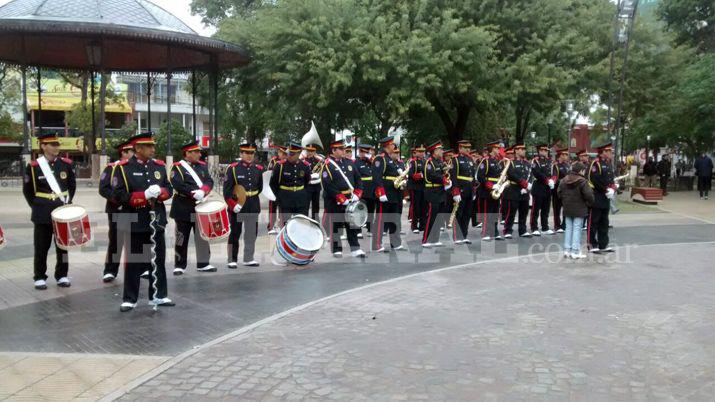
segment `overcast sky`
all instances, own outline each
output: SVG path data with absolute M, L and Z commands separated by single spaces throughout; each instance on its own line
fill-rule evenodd
M 198 33 L 205 36 L 211 36 L 216 30 L 212 27 L 206 27 L 203 25 L 199 16 L 195 16 L 191 14 L 190 7 L 191 0 L 148 0 L 163 8 L 176 16 Z M 0 0 L 0 6 L 10 2 L 12 0 Z

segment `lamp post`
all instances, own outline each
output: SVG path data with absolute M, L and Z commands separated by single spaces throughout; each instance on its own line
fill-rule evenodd
M 551 117 L 549 117 L 547 123 L 547 142 L 550 146 L 551 144 L 551 133 L 553 125 L 553 118 Z
M 568 132 L 568 143 L 567 147 L 570 151 L 572 140 L 573 127 L 575 122 L 573 120 L 575 116 L 573 116 L 574 112 L 574 106 L 576 101 L 569 99 L 565 101 L 566 113 L 567 111 L 569 125 Z
M 647 140 L 645 154 L 646 158 L 646 162 L 648 160 L 650 147 L 651 135 L 647 135 L 646 138 Z

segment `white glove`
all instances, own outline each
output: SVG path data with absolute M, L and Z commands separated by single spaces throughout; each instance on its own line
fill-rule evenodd
M 460 203 L 461 201 L 461 195 L 455 195 L 452 197 L 454 202 L 456 203 Z
M 499 192 L 501 190 L 501 186 L 498 184 L 494 184 L 493 186 L 493 190 Z
M 192 191 L 193 197 L 196 201 L 201 201 L 203 200 L 205 196 L 205 192 L 204 191 L 199 189 L 200 190 Z
M 243 207 L 239 204 L 236 204 L 234 208 L 233 207 L 233 212 L 237 214 L 238 213 L 239 213 L 242 208 Z
M 355 202 L 359 201 L 359 197 L 358 197 L 354 194 L 353 193 L 350 200 L 351 202 Z
M 606 192 L 606 197 L 609 199 L 613 199 L 615 195 L 615 190 L 611 189 L 613 188 L 608 188 Z
M 403 169 L 399 168 L 398 169 L 398 174 L 402 175 L 401 174 L 403 173 Z
M 379 201 L 382 202 L 386 202 L 388 201 L 388 197 L 386 195 L 382 195 L 379 197 Z
M 522 188 L 520 192 L 522 195 L 526 194 L 529 192 L 527 191 L 529 190 L 525 189 Z
M 452 187 L 452 183 L 450 180 L 447 185 L 444 186 L 444 189 L 447 190 L 451 189 Z
M 527 188 L 528 191 L 531 191 L 533 184 L 532 182 L 529 182 Z
M 341 203 L 340 204 L 340 205 L 345 206 L 347 206 L 350 202 L 351 201 L 347 199 Z
M 156 198 L 160 195 L 161 191 L 161 189 L 157 184 L 149 186 L 145 191 L 144 194 L 145 194 L 145 198 L 148 199 Z
M 619 187 L 621 186 L 617 183 L 615 183 L 616 190 L 617 189 L 621 188 Z
M 548 184 L 549 188 L 553 190 L 555 186 L 555 183 L 553 179 L 550 179 L 548 182 Z

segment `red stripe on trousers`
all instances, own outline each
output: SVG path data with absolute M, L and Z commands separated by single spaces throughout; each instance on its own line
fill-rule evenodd
M 425 230 L 423 235 L 423 239 L 422 244 L 426 243 L 428 238 L 428 233 L 429 233 L 431 229 L 430 225 L 432 208 L 432 203 L 429 203 L 428 216 Z

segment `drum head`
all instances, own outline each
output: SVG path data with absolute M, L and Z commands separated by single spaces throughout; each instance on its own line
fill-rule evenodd
M 78 219 L 82 217 L 87 213 L 84 207 L 77 205 L 67 205 L 57 208 L 51 212 L 51 216 L 53 220 L 60 221 L 70 221 Z
M 322 247 L 324 240 L 321 229 L 311 222 L 307 220 L 298 218 L 298 219 L 295 218 L 288 221 L 286 225 L 286 234 L 290 240 L 292 242 L 298 247 L 303 250 L 310 251 L 314 251 L 318 250 Z
M 199 213 L 212 213 L 217 212 L 225 208 L 225 204 L 223 202 L 215 200 L 210 200 L 197 204 L 194 210 Z

